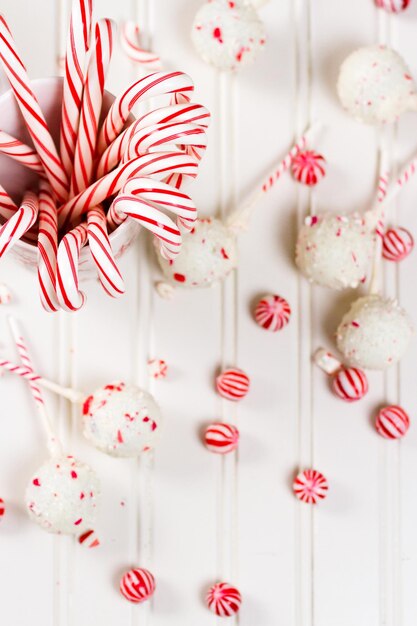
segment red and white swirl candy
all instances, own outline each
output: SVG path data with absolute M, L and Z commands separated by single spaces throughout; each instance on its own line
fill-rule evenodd
M 238 589 L 229 583 L 223 582 L 219 582 L 210 587 L 206 596 L 206 602 L 209 609 L 218 616 L 223 617 L 230 617 L 236 614 L 240 609 L 242 601 L 241 595 Z
M 125 573 L 120 582 L 120 590 L 123 596 L 129 601 L 137 604 L 146 601 L 153 595 L 156 586 L 154 576 L 147 569 L 141 568 L 135 568 Z
M 290 306 L 286 300 L 280 296 L 269 294 L 259 300 L 255 308 L 254 317 L 257 324 L 266 330 L 276 332 L 282 329 L 288 324 L 291 314 L 291 310 Z
M 364 371 L 358 368 L 350 367 L 343 367 L 333 375 L 332 386 L 335 393 L 338 397 L 345 401 L 350 402 L 358 401 L 366 395 L 369 389 L 367 377 Z
M 376 7 L 383 9 L 389 13 L 399 13 L 407 9 L 409 5 L 411 0 L 375 0 Z
M 384 259 L 391 261 L 398 262 L 406 258 L 412 251 L 414 247 L 414 241 L 413 237 L 409 231 L 401 227 L 394 227 L 387 230 L 383 236 L 383 243 L 382 254 Z
M 309 504 L 315 504 L 326 497 L 328 492 L 328 484 L 324 475 L 316 470 L 312 469 L 307 469 L 297 475 L 293 483 L 293 490 L 298 499 Z
M 314 186 L 323 179 L 326 173 L 325 169 L 326 161 L 322 155 L 312 150 L 299 151 L 293 158 L 291 168 L 294 179 L 303 184 L 310 186 Z
M 238 401 L 244 398 L 250 390 L 250 380 L 247 374 L 243 370 L 236 368 L 231 368 L 222 372 L 216 379 L 216 387 L 218 392 L 222 397 L 231 401 Z
M 213 423 L 206 428 L 204 438 L 205 446 L 209 451 L 220 454 L 225 454 L 233 451 L 237 448 L 239 440 L 239 431 L 234 425 L 225 423 Z
M 393 405 L 382 408 L 378 413 L 375 424 L 376 429 L 381 436 L 388 439 L 395 439 L 402 438 L 408 431 L 410 424 L 410 420 L 408 415 L 402 407 L 396 405 Z

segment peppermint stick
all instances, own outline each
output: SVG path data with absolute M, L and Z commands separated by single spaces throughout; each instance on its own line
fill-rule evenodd
M 311 142 L 321 129 L 321 125 L 316 124 L 305 131 L 305 133 L 300 137 L 286 154 L 271 170 L 269 174 L 256 183 L 253 190 L 241 204 L 241 207 L 231 214 L 227 221 L 227 225 L 234 230 L 238 231 L 246 229 L 253 211 L 258 202 L 276 183 L 289 168 L 293 159 L 296 154 L 304 149 L 310 140 Z
M 35 95 L 31 89 L 26 69 L 17 51 L 16 46 L 4 17 L 0 15 L 0 60 L 7 76 L 26 124 L 28 130 L 37 152 L 44 167 L 46 175 L 59 202 L 64 202 L 68 194 L 68 183 L 66 174 L 52 138 L 47 124 Z
M 82 223 L 67 233 L 61 241 L 58 248 L 57 261 L 57 292 L 58 300 L 62 309 L 70 312 L 79 310 L 83 305 L 85 301 L 85 294 L 79 290 L 79 259 L 81 250 L 87 242 L 87 228 L 86 224 Z
M 26 192 L 21 205 L 17 210 L 6 222 L 0 229 L 0 258 L 10 250 L 13 246 L 33 225 L 37 219 L 38 211 L 38 198 L 31 192 Z
M 61 120 L 60 143 L 60 152 L 62 160 L 68 179 L 71 180 L 74 163 L 75 153 L 84 85 L 87 66 L 86 60 L 90 42 L 92 14 L 92 0 L 74 0 L 72 8 L 66 51 Z
M 112 54 L 113 41 L 115 29 L 115 23 L 109 19 L 98 20 L 95 29 L 95 44 L 88 67 L 83 96 L 78 133 L 71 184 L 71 197 L 87 188 L 91 182 L 93 173 L 93 166 L 96 149 L 96 144 L 104 90 L 105 80 Z
M 0 370 L 2 369 L 21 377 L 29 381 L 36 382 L 41 387 L 65 398 L 74 403 L 81 403 L 86 399 L 86 394 L 72 389 L 64 387 L 58 384 L 48 380 L 40 376 L 31 369 L 22 365 L 16 364 L 8 360 L 0 359 Z
M 62 447 L 60 442 L 54 432 L 50 418 L 46 410 L 44 401 L 41 390 L 37 382 L 29 379 L 29 386 L 44 427 L 47 437 L 47 446 L 52 457 L 57 457 L 62 455 Z M 33 367 L 31 357 L 25 340 L 19 327 L 17 320 L 12 317 L 8 317 L 9 325 L 24 368 L 33 374 Z

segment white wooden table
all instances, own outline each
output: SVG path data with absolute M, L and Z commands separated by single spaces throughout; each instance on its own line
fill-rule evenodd
M 332 293 L 310 286 L 296 273 L 292 259 L 297 226 L 313 200 L 320 210 L 361 210 L 369 205 L 376 187 L 379 132 L 349 120 L 335 99 L 335 80 L 341 59 L 354 47 L 385 39 L 403 54 L 417 77 L 416 39 L 417 5 L 401 17 L 387 18 L 376 11 L 371 0 L 273 0 L 262 11 L 268 30 L 268 46 L 256 64 L 235 77 L 220 77 L 196 56 L 189 41 L 190 23 L 202 0 L 96 0 L 96 16 L 139 19 L 169 67 L 186 71 L 195 79 L 198 101 L 206 104 L 213 114 L 208 150 L 198 180 L 191 189 L 203 215 L 230 208 L 312 118 L 320 117 L 329 126 L 318 147 L 329 161 L 328 176 L 311 195 L 287 177 L 261 202 L 248 234 L 241 238 L 239 270 L 221 287 L 198 291 L 178 291 L 173 302 L 160 300 L 151 287 L 158 274 L 144 235 L 121 261 L 128 292 L 120 301 L 110 301 L 96 283 L 87 284 L 88 305 L 76 315 L 48 315 L 39 307 L 34 277 L 9 257 L 0 264 L 0 278 L 14 289 L 13 304 L 0 310 L 0 341 L 5 354 L 13 354 L 5 317 L 11 312 L 19 317 L 30 335 L 35 359 L 44 375 L 89 390 L 118 377 L 138 383 L 153 390 L 165 413 L 165 435 L 156 453 L 137 462 L 111 459 L 89 447 L 81 437 L 77 412 L 50 397 L 50 404 L 67 447 L 96 468 L 102 480 L 103 501 L 99 528 L 103 546 L 89 552 L 70 539 L 48 535 L 30 523 L 21 506 L 25 485 L 32 471 L 46 456 L 44 438 L 24 382 L 6 376 L 0 382 L 3 427 L 0 442 L 0 493 L 9 507 L 0 529 L 2 623 L 38 626 L 145 625 L 202 626 L 217 623 L 201 601 L 206 586 L 219 578 L 236 582 L 245 598 L 240 617 L 228 622 L 247 626 L 416 626 L 417 545 L 416 522 L 417 427 L 413 426 L 404 442 L 386 442 L 376 435 L 370 420 L 380 402 L 401 403 L 415 419 L 416 340 L 399 368 L 370 376 L 371 392 L 359 405 L 344 404 L 329 393 L 324 375 L 310 366 L 311 350 L 320 345 L 332 346 L 332 333 L 354 293 Z M 32 77 L 53 75 L 63 46 L 63 27 L 68 11 L 67 0 L 3 0 L 2 11 L 9 18 Z M 277 292 L 288 299 L 293 309 L 291 324 L 282 332 L 272 336 L 256 327 L 249 312 L 252 299 L 265 292 Z M 237 364 L 252 375 L 252 394 L 232 411 L 213 392 L 213 373 L 220 364 Z M 159 585 L 152 604 L 131 607 L 117 592 L 119 573 L 133 564 L 150 567 Z M 198 436 L 202 426 L 217 417 L 237 422 L 242 436 L 239 453 L 222 459 L 205 451 Z M 314 510 L 297 502 L 291 493 L 291 479 L 298 466 L 313 466 L 325 473 L 330 483 L 329 498 Z M 385 266 L 385 289 L 416 317 L 416 254 L 397 267 Z M 404 162 L 417 146 L 417 116 L 407 115 L 399 122 L 391 152 L 392 164 Z M 401 224 L 417 233 L 416 180 L 397 201 Z M 135 72 L 119 51 L 112 67 L 109 88 L 116 92 L 135 77 Z M 169 379 L 157 383 L 147 380 L 147 357 L 165 358 L 170 368 Z

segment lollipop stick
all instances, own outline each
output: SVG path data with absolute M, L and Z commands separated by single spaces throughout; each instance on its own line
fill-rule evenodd
M 29 386 L 44 427 L 47 437 L 48 448 L 51 456 L 56 457 L 62 455 L 62 446 L 58 438 L 54 432 L 50 418 L 46 410 L 44 401 L 41 390 L 38 384 L 35 380 L 29 380 Z M 31 358 L 25 341 L 19 327 L 17 320 L 10 316 L 8 319 L 11 332 L 24 367 L 29 371 L 33 373 L 33 367 Z
M 86 399 L 86 394 L 71 388 L 67 388 L 43 378 L 37 374 L 31 369 L 25 366 L 15 364 L 8 360 L 0 360 L 0 370 L 3 369 L 8 371 L 27 380 L 36 382 L 39 386 L 65 398 L 74 403 L 81 403 Z
M 256 183 L 252 191 L 243 201 L 240 208 L 233 212 L 227 221 L 227 225 L 231 228 L 237 231 L 246 229 L 253 211 L 256 205 L 263 195 L 268 192 L 289 168 L 294 157 L 297 153 L 304 149 L 308 142 L 312 140 L 319 132 L 322 128 L 321 124 L 317 123 L 307 129 L 303 135 L 299 138 L 283 158 L 277 162 L 266 176 Z

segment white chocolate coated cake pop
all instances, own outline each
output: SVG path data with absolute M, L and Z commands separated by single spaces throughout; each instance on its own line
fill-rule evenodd
M 375 239 L 371 229 L 362 217 L 354 214 L 350 215 L 324 214 L 307 218 L 299 233 L 296 248 L 296 264 L 304 276 L 312 282 L 329 288 L 338 290 L 350 287 L 355 288 L 361 283 L 365 281 L 373 254 Z
M 99 479 L 90 467 L 71 456 L 52 457 L 38 469 L 31 479 L 26 491 L 25 500 L 29 517 L 48 532 L 78 535 L 84 530 L 94 525 L 96 517 L 96 509 L 100 491 Z
M 209 0 L 197 12 L 192 28 L 192 39 L 196 49 L 203 60 L 221 70 L 231 71 L 239 68 L 253 61 L 265 44 L 265 28 L 250 0 Z
M 410 110 L 416 110 L 417 100 L 415 85 L 409 70 L 403 59 L 395 50 L 383 46 L 373 45 L 358 49 L 350 54 L 343 63 L 340 69 L 337 87 L 339 98 L 343 106 L 354 118 L 367 124 L 376 125 L 394 122 L 404 112 Z
M 173 260 L 166 260 L 157 252 L 158 258 L 163 274 L 170 283 L 187 287 L 205 287 L 225 278 L 237 265 L 237 250 L 236 237 L 232 230 L 216 218 L 197 219 L 192 231 L 183 235 L 183 240 L 180 254 Z
M 407 350 L 414 330 L 410 317 L 395 301 L 376 295 L 370 295 L 357 299 L 343 318 L 337 330 L 337 346 L 350 365 L 369 369 L 382 370 L 398 362 Z
M 134 385 L 128 385 L 123 382 L 115 382 L 99 389 L 85 400 L 83 407 L 83 434 L 98 449 L 110 455 L 118 457 L 134 457 L 154 447 L 160 433 L 162 419 L 160 409 L 151 395 Z

